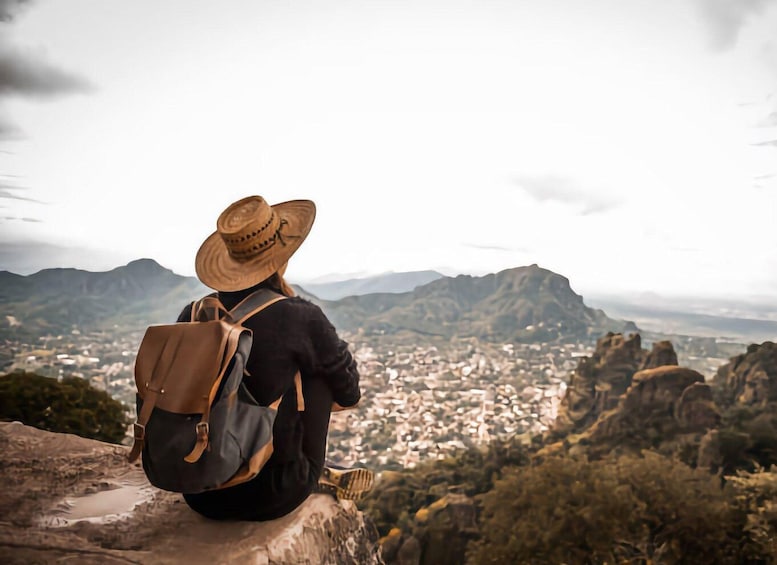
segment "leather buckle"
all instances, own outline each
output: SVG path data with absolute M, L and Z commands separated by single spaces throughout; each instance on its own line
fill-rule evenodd
M 209 424 L 206 422 L 201 422 L 195 425 L 195 430 L 198 438 L 207 438 L 209 433 Z
M 136 422 L 133 425 L 133 435 L 134 439 L 139 441 L 143 441 L 145 437 L 145 426 Z

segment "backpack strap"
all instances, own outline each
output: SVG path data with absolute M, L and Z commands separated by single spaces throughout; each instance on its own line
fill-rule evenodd
M 268 288 L 260 288 L 249 295 L 229 311 L 229 315 L 233 322 L 241 326 L 245 321 L 265 308 L 276 302 L 286 299 L 287 297 L 276 292 Z
M 239 339 L 243 329 L 236 327 L 230 330 L 220 348 L 223 352 L 223 364 L 219 374 L 212 386 L 208 396 L 205 399 L 205 409 L 199 423 L 195 425 L 197 440 L 192 450 L 188 455 L 184 457 L 184 460 L 190 463 L 194 463 L 198 461 L 208 446 L 209 440 L 209 425 L 210 409 L 223 378 L 229 365 L 227 361 L 232 358 L 239 346 Z
M 213 320 L 218 320 L 222 318 L 221 312 L 227 314 L 228 312 L 219 299 L 216 293 L 214 293 L 204 297 L 192 304 L 191 315 L 190 322 Z M 208 317 L 208 308 L 213 311 L 212 315 Z
M 255 315 L 267 307 L 276 302 L 286 299 L 287 297 L 267 288 L 261 288 L 256 291 L 247 297 L 232 309 L 229 313 L 230 317 L 239 325 L 242 325 L 246 320 Z M 305 410 L 305 403 L 302 388 L 301 374 L 298 370 L 294 377 L 294 383 L 296 392 L 297 410 L 301 412 Z
M 297 405 L 297 410 L 300 412 L 305 411 L 305 403 L 302 388 L 301 374 L 298 369 L 294 377 L 294 381 L 296 393 Z

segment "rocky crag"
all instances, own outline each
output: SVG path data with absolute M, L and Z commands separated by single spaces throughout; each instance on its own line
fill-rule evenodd
M 677 357 L 670 341 L 656 342 L 651 351 L 643 350 L 638 333 L 628 336 L 610 333 L 598 341 L 595 352 L 591 357 L 582 359 L 570 379 L 554 429 L 546 435 L 540 455 L 566 450 L 596 457 L 612 452 L 637 452 L 645 448 L 676 457 L 688 464 L 728 475 L 739 469 L 752 470 L 777 463 L 777 344 L 770 342 L 750 345 L 745 352 L 730 359 L 708 383 L 699 372 L 677 365 Z
M 0 493 L 0 551 L 6 564 L 46 563 L 68 561 L 88 564 L 135 563 L 173 564 L 280 563 L 382 563 L 377 543 L 377 530 L 350 501 L 338 502 L 326 495 L 314 495 L 290 515 L 275 521 L 263 523 L 209 521 L 192 512 L 178 495 L 157 490 L 149 485 L 139 466 L 129 466 L 126 461 L 127 448 L 70 435 L 50 433 L 17 423 L 0 423 L 0 475 L 4 487 Z
M 578 433 L 591 425 L 604 413 L 617 407 L 621 397 L 632 384 L 634 374 L 639 371 L 664 366 L 677 366 L 677 356 L 671 343 L 667 341 L 656 342 L 649 353 L 641 347 L 641 336 L 635 333 L 625 338 L 622 334 L 610 332 L 598 340 L 593 354 L 580 360 L 569 381 L 566 393 L 562 401 L 554 428 L 554 435 L 562 436 L 572 433 Z
M 777 344 L 769 341 L 759 344 L 751 344 L 745 353 L 732 358 L 730 362 L 720 367 L 712 381 L 720 391 L 719 401 L 726 406 L 736 403 L 750 406 L 763 408 L 777 402 Z

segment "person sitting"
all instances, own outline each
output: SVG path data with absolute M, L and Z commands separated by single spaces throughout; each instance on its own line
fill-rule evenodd
M 246 388 L 262 406 L 282 396 L 273 428 L 273 453 L 258 475 L 250 481 L 227 488 L 184 495 L 185 501 L 193 510 L 211 519 L 269 520 L 281 517 L 294 510 L 314 492 L 328 492 L 339 498 L 358 498 L 372 487 L 374 474 L 366 469 L 339 469 L 325 466 L 330 411 L 355 407 L 361 398 L 358 367 L 347 345 L 318 306 L 296 295 L 284 278 L 287 262 L 305 240 L 314 222 L 317 207 L 311 200 L 296 200 L 270 205 L 260 196 L 249 196 L 230 205 L 219 215 L 216 231 L 207 238 L 198 251 L 195 262 L 197 276 L 202 283 L 216 291 L 218 298 L 226 309 L 231 309 L 256 290 L 268 288 L 289 298 L 271 304 L 243 324 L 254 333 L 244 379 Z M 300 372 L 305 410 L 299 410 L 294 378 Z M 178 322 L 190 321 L 192 304 L 181 311 Z

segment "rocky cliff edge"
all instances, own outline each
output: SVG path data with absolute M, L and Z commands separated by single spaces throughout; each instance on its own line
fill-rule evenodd
M 178 495 L 150 487 L 139 466 L 129 466 L 126 461 L 127 448 L 70 435 L 50 433 L 17 423 L 0 423 L 0 477 L 3 487 L 0 491 L 0 551 L 6 564 L 67 562 L 111 564 L 116 563 L 192 564 L 380 563 L 376 527 L 349 501 L 338 502 L 327 495 L 314 495 L 290 515 L 271 522 L 212 522 L 192 512 Z

